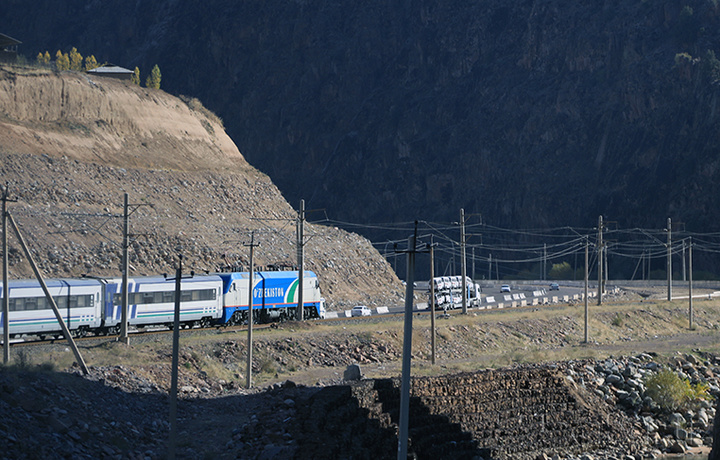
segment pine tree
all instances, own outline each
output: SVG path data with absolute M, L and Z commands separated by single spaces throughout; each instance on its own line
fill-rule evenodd
M 82 70 L 83 57 L 74 46 L 69 53 L 69 59 L 70 69 L 78 71 Z
M 152 68 L 150 75 L 149 75 L 146 80 L 145 86 L 149 88 L 160 89 L 161 75 L 160 69 L 157 64 Z
M 46 50 L 43 56 L 43 61 L 46 66 L 49 66 L 50 64 L 51 58 L 50 53 Z
M 37 65 L 41 66 L 45 65 L 44 58 L 44 56 L 42 52 L 39 52 L 36 58 L 37 64 Z
M 98 67 L 99 66 L 96 59 L 93 54 L 85 58 L 85 69 L 86 71 L 91 70 Z
M 59 49 L 56 54 L 55 64 L 58 71 L 62 71 L 69 70 L 70 66 L 70 61 L 67 53 L 63 54 Z
M 136 66 L 134 70 L 134 74 L 131 77 L 131 83 L 135 84 L 139 86 L 140 84 L 140 72 L 138 67 Z

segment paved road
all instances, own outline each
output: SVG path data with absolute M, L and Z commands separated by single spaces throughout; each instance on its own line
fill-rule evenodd
M 481 302 L 477 305 L 468 304 L 468 309 L 473 310 L 524 307 L 526 306 L 565 303 L 582 299 L 583 288 L 559 285 L 559 290 L 549 291 L 549 285 L 537 286 L 517 286 L 511 285 L 511 293 L 500 293 L 500 282 L 496 286 L 483 288 L 481 295 Z M 393 307 L 380 307 L 372 310 L 372 315 L 383 314 L 399 314 L 404 312 L 404 307 L 400 306 Z M 351 310 L 339 312 L 328 312 L 326 318 L 351 317 Z M 426 300 L 414 304 L 413 311 L 427 311 L 429 307 Z M 460 304 L 456 304 L 454 310 L 462 309 Z M 416 290 L 416 294 L 424 294 L 424 291 Z M 589 292 L 589 297 L 593 297 L 596 292 Z

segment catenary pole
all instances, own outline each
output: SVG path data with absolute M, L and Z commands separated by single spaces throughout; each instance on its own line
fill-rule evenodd
M 492 253 L 489 253 L 488 264 L 489 264 L 488 269 L 488 280 L 492 280 Z
M 667 221 L 667 300 L 670 301 L 672 300 L 672 269 L 671 246 L 671 218 L 668 218 Z
M 247 381 L 246 385 L 249 390 L 252 386 L 252 363 L 253 341 L 253 302 L 254 280 L 254 261 L 253 256 L 255 247 L 259 245 L 254 242 L 254 232 L 251 232 L 251 239 L 250 243 L 245 245 L 250 247 L 249 263 L 250 267 L 249 269 L 248 300 L 248 341 L 247 364 L 246 373 L 247 371 Z
M 688 248 L 688 276 L 689 298 L 689 327 L 691 330 L 694 329 L 693 294 L 693 277 L 692 272 L 693 268 L 692 243 L 692 237 L 690 237 Z
M 601 214 L 598 221 L 598 301 L 597 305 L 602 305 L 603 287 L 603 276 L 602 272 L 603 264 L 603 220 Z
M 305 200 L 300 200 L 300 208 L 298 214 L 297 246 L 298 268 L 298 293 L 297 297 L 298 301 L 297 313 L 296 316 L 299 321 L 302 321 L 304 317 L 304 301 L 303 297 L 304 269 L 304 231 L 305 209 Z
M 175 288 L 173 332 L 172 345 L 173 343 L 172 356 L 171 381 L 170 398 L 170 431 L 168 455 L 168 459 L 174 459 L 176 454 L 177 436 L 177 398 L 179 351 L 180 310 L 181 294 L 182 268 L 182 256 L 180 254 L 175 276 Z
M 129 196 L 127 192 L 124 195 L 123 231 L 122 256 L 122 278 L 121 301 L 121 320 L 120 341 L 129 346 L 128 325 L 128 279 L 129 263 L 128 259 L 129 245 Z
M 467 315 L 467 285 L 466 276 L 467 272 L 466 255 L 465 227 L 465 218 L 464 209 L 461 209 L 460 211 L 461 239 L 461 271 L 462 307 L 462 313 Z
M 432 242 L 429 249 L 430 261 L 430 281 L 429 285 L 430 295 L 431 328 L 431 362 L 434 366 L 436 362 L 436 327 L 435 298 L 434 266 L 434 250 Z
M 584 286 L 584 311 L 585 315 L 584 336 L 584 342 L 587 343 L 589 342 L 589 302 L 588 298 L 589 290 L 589 240 L 586 236 L 585 241 L 585 245 Z
M 2 307 L 3 319 L 3 362 L 6 366 L 9 362 L 10 337 L 9 330 L 9 272 L 8 244 L 7 229 L 7 211 L 8 193 L 9 187 L 7 182 L 3 191 L 2 204 L 2 221 L 3 243 L 3 303 Z
M 682 263 L 682 280 L 683 282 L 687 281 L 686 272 L 686 243 L 684 238 L 682 241 L 682 259 L 681 257 Z

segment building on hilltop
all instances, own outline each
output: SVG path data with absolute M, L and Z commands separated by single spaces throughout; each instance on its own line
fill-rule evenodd
M 17 58 L 17 49 L 18 45 L 23 43 L 19 41 L 1 33 L 0 34 L 0 62 L 14 62 Z
M 131 80 L 132 76 L 134 75 L 134 71 L 118 66 L 110 64 L 105 64 L 105 65 L 86 71 L 89 74 L 97 76 L 102 76 L 114 78 L 124 80 Z

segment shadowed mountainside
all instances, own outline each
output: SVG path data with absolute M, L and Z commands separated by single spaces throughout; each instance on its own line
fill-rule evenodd
M 708 52 L 720 49 L 720 10 L 714 0 L 608 1 L 583 4 L 554 0 L 447 2 L 417 0 L 385 5 L 367 5 L 354 2 L 252 1 L 212 1 L 62 2 L 8 0 L 0 8 L 7 34 L 24 41 L 20 51 L 32 57 L 39 51 L 77 46 L 82 52 L 129 67 L 140 66 L 144 76 L 155 62 L 163 71 L 163 89 L 196 96 L 222 117 L 230 135 L 252 164 L 268 174 L 292 203 L 306 198 L 309 207 L 326 208 L 333 218 L 356 221 L 456 220 L 459 207 L 482 214 L 488 223 L 511 226 L 591 225 L 600 213 L 624 226 L 661 227 L 667 215 L 703 232 L 717 229 L 718 138 L 717 94 L 718 64 Z

